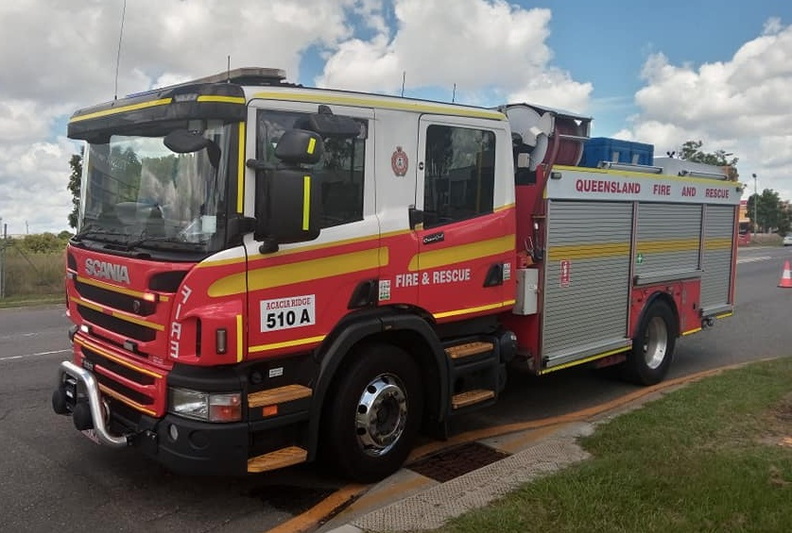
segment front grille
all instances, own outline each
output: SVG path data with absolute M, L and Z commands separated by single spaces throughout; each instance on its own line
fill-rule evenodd
M 96 373 L 95 376 L 99 384 L 103 385 L 111 389 L 129 399 L 139 404 L 146 406 L 152 406 L 155 400 L 144 394 L 138 392 L 99 373 Z
M 77 312 L 87 321 L 123 336 L 145 342 L 153 341 L 156 336 L 156 330 L 148 327 L 132 323 L 94 310 L 82 305 L 77 304 Z
M 155 310 L 154 304 L 135 297 L 123 294 L 78 281 L 75 281 L 75 288 L 81 297 L 109 307 L 130 313 L 142 316 L 147 316 L 153 314 Z
M 83 357 L 82 365 L 90 370 L 106 395 L 117 404 L 122 403 L 128 408 L 153 416 L 160 416 L 164 414 L 166 381 L 164 376 L 154 369 L 149 369 L 139 361 L 131 360 L 125 363 L 122 354 L 114 354 L 105 351 L 79 335 L 74 339 Z M 131 421 L 134 416 L 125 416 Z
M 106 358 L 88 348 L 83 347 L 83 353 L 87 361 L 93 364 L 98 364 L 123 377 L 142 385 L 153 385 L 155 382 L 155 378 L 145 374 Z

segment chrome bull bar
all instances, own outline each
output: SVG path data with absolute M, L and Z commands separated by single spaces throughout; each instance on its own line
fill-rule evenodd
M 105 409 L 100 394 L 98 383 L 92 373 L 68 361 L 63 361 L 59 367 L 59 383 L 62 383 L 64 374 L 72 377 L 82 384 L 86 394 L 94 429 L 99 440 L 103 444 L 110 447 L 119 448 L 126 447 L 131 444 L 131 436 L 122 435 L 118 436 L 112 434 L 107 426 L 103 413 Z

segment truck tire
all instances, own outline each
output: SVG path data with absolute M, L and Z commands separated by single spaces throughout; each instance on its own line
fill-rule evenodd
M 325 462 L 343 476 L 362 482 L 377 481 L 397 471 L 404 462 L 411 450 L 421 422 L 423 403 L 422 380 L 416 363 L 404 350 L 392 345 L 378 343 L 364 345 L 352 355 L 352 364 L 342 367 L 337 380 L 327 393 L 322 435 Z
M 651 305 L 642 318 L 630 352 L 623 366 L 623 375 L 627 380 L 640 385 L 655 385 L 664 379 L 672 362 L 677 334 L 677 325 L 675 316 L 668 304 L 662 301 L 656 301 Z

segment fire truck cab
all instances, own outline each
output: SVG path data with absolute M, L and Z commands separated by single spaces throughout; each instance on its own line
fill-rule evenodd
M 347 476 L 366 481 L 382 478 L 402 466 L 419 431 L 445 436 L 451 417 L 496 403 L 511 365 L 542 374 L 584 363 L 621 365 L 626 377 L 647 385 L 662 380 L 670 366 L 677 337 L 698 331 L 732 312 L 739 184 L 717 175 L 701 178 L 660 167 L 607 162 L 588 168 L 578 167 L 591 118 L 524 103 L 492 109 L 298 86 L 274 69 L 240 69 L 76 111 L 68 124 L 69 137 L 86 141 L 79 230 L 68 246 L 66 283 L 74 358 L 61 364 L 52 406 L 90 438 L 113 447 L 135 446 L 174 471 L 202 474 L 246 474 L 278 469 L 325 455 Z

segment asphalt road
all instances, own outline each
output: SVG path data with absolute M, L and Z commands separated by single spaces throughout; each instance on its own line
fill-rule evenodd
M 69 419 L 52 414 L 49 401 L 58 362 L 68 357 L 69 347 L 66 335 L 68 321 L 61 306 L 0 310 L 0 531 L 210 531 L 233 532 L 264 531 L 305 510 L 343 483 L 308 465 L 246 479 L 218 479 L 190 478 L 173 475 L 131 450 L 112 450 L 97 446 L 75 431 Z M 792 354 L 792 290 L 776 288 L 785 258 L 792 260 L 792 249 L 764 248 L 741 250 L 738 270 L 737 311 L 734 317 L 718 321 L 713 329 L 679 340 L 670 378 L 736 363 Z M 575 411 L 622 395 L 636 388 L 585 369 L 572 369 L 543 377 L 515 374 L 497 406 L 467 416 L 453 425 L 457 432 L 500 424 L 541 418 Z

